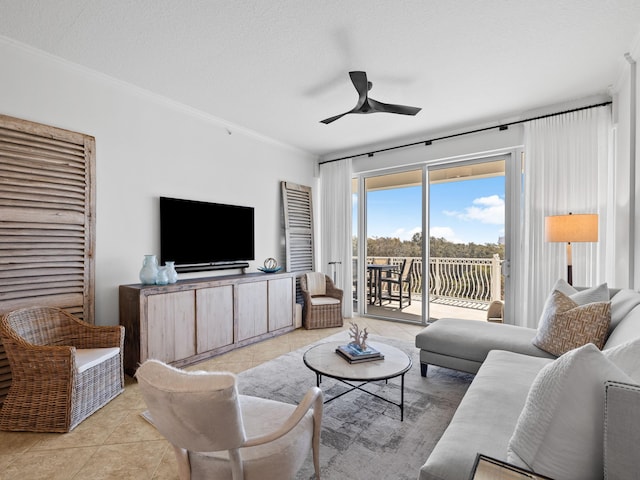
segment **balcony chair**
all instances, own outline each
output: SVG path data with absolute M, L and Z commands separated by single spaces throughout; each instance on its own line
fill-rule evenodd
M 43 432 L 68 432 L 123 391 L 124 387 L 123 358 L 124 326 L 97 326 L 91 325 L 58 308 L 42 306 L 18 309 L 5 314 L 0 319 L 0 337 L 8 359 L 12 376 L 11 384 L 0 413 L 0 430 Z
M 411 305 L 411 300 L 412 280 L 411 273 L 414 260 L 412 259 L 408 262 L 406 258 L 402 260 L 399 269 L 389 271 L 387 276 L 381 278 L 381 284 L 386 285 L 388 294 L 385 298 L 390 300 L 399 302 L 399 308 L 403 310 L 403 300 L 407 301 L 406 307 L 407 306 Z M 393 294 L 395 289 L 397 289 L 398 293 L 397 295 Z M 405 286 L 406 288 L 406 297 L 405 294 Z
M 300 277 L 300 288 L 304 299 L 303 312 L 303 324 L 306 329 L 312 329 L 343 326 L 342 305 L 343 291 L 337 288 L 329 276 L 319 272 L 308 272 Z
M 227 372 L 189 372 L 172 367 L 157 360 L 146 360 L 135 373 L 143 397 L 149 410 L 144 415 L 172 445 L 177 458 L 180 479 L 284 480 L 294 478 L 312 448 L 315 475 L 319 480 L 319 445 L 323 405 L 323 394 L 317 387 L 310 388 L 298 406 L 265 399 L 238 394 L 236 376 Z

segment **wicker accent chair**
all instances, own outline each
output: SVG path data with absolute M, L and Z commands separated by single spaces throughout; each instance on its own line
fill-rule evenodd
M 330 277 L 322 273 L 316 272 L 308 272 L 300 277 L 300 288 L 304 299 L 303 314 L 303 324 L 306 329 L 313 329 L 343 326 L 342 305 L 343 291 L 335 286 Z
M 124 326 L 94 326 L 78 319 L 64 310 L 53 307 L 39 306 L 15 310 L 0 316 L 0 335 L 9 363 L 12 377 L 11 384 L 0 413 L 0 430 L 43 432 L 68 432 L 123 391 L 124 387 L 123 354 Z
M 241 480 L 245 479 L 278 480 L 294 479 L 311 451 L 316 478 L 320 480 L 319 452 L 323 405 L 323 394 L 318 387 L 310 387 L 298 405 L 238 394 L 236 375 L 228 372 L 183 371 L 156 360 L 147 360 L 138 369 L 135 375 L 148 410 L 143 414 L 171 444 L 177 459 L 179 479 L 195 480 L 216 479 Z

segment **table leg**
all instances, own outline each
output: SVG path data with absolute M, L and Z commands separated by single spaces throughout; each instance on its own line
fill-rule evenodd
M 404 379 L 405 375 L 404 372 L 401 376 L 401 400 L 400 405 L 401 417 L 401 421 L 403 421 L 404 411 Z

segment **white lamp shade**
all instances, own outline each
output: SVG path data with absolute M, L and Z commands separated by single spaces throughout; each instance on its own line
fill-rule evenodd
M 567 215 L 561 215 L 545 217 L 545 234 L 547 242 L 598 242 L 598 214 L 569 214 Z

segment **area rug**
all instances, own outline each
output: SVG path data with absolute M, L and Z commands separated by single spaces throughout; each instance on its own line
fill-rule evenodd
M 412 343 L 371 335 L 370 340 L 389 344 L 406 352 L 413 360 L 413 367 L 405 374 L 405 400 L 404 421 L 400 422 L 400 408 L 359 391 L 353 391 L 325 405 L 322 427 L 320 459 L 322 480 L 416 479 L 423 464 L 449 423 L 474 375 L 430 366 L 427 379 L 420 376 L 418 350 Z M 316 375 L 303 364 L 302 357 L 308 346 L 282 356 L 239 374 L 239 389 L 241 393 L 296 404 L 300 401 L 308 389 L 316 384 Z M 400 378 L 370 384 L 365 388 L 395 402 L 400 402 Z M 328 399 L 348 388 L 334 379 L 323 378 L 321 388 Z M 311 455 L 295 479 L 302 480 L 314 478 Z M 338 340 L 348 341 L 347 333 L 339 333 L 316 343 Z

